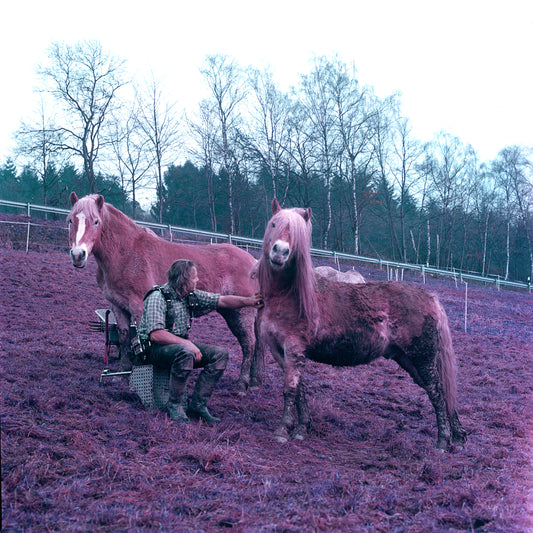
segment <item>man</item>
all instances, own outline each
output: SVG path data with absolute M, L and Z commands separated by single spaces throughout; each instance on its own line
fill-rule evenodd
M 212 416 L 207 409 L 207 403 L 227 364 L 228 352 L 224 348 L 190 342 L 188 332 L 193 316 L 200 316 L 218 308 L 236 309 L 247 306 L 259 308 L 263 305 L 261 296 L 257 294 L 253 296 L 221 295 L 197 290 L 198 274 L 195 264 L 188 260 L 177 260 L 171 266 L 167 274 L 168 282 L 160 288 L 151 291 L 145 299 L 138 334 L 141 339 L 151 341 L 151 348 L 148 362 L 157 366 L 170 369 L 169 390 L 169 399 L 166 407 L 169 417 L 175 421 L 189 423 L 189 415 L 209 423 L 220 422 L 219 418 Z M 188 406 L 187 381 L 193 368 L 203 368 L 195 385 L 190 404 Z

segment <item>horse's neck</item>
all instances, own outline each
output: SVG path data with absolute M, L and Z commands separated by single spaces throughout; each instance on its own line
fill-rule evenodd
M 127 250 L 131 250 L 133 244 L 137 233 L 141 230 L 132 222 L 123 215 L 114 213 L 109 210 L 107 218 L 102 228 L 99 241 L 93 249 L 93 254 L 101 268 L 105 268 L 105 265 L 117 262 L 117 258 L 123 255 Z

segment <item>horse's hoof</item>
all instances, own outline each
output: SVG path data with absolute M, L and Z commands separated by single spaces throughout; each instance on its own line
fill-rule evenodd
M 238 380 L 236 384 L 236 390 L 239 395 L 240 396 L 244 396 L 247 394 L 248 386 L 246 382 L 239 380 Z
M 294 440 L 299 440 L 304 441 L 307 436 L 307 429 L 306 427 L 302 425 L 303 426 L 298 426 L 294 431 L 292 436 Z
M 287 429 L 284 427 L 279 427 L 274 433 L 274 437 L 276 441 L 282 443 L 286 443 L 289 439 L 289 435 Z
M 261 388 L 262 386 L 262 382 L 263 381 L 252 378 L 250 383 L 249 388 L 251 390 L 257 390 Z

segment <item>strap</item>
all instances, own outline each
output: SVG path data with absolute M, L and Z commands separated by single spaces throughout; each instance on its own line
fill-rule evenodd
M 144 301 L 151 294 L 156 291 L 159 291 L 164 297 L 167 304 L 167 309 L 165 319 L 165 329 L 171 331 L 172 327 L 171 311 L 172 301 L 171 293 L 161 287 L 156 285 L 151 288 L 145 295 L 143 299 Z

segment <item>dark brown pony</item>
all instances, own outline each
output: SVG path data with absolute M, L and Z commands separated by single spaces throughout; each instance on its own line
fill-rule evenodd
M 119 334 L 121 362 L 130 362 L 126 356 L 129 349 L 129 325 L 132 320 L 140 322 L 144 295 L 153 285 L 166 283 L 167 279 L 166 272 L 175 259 L 190 259 L 197 265 L 199 280 L 198 289 L 224 294 L 251 295 L 258 289 L 249 277 L 249 271 L 257 261 L 244 250 L 229 244 L 196 245 L 167 242 L 150 230 L 140 227 L 129 218 L 111 205 L 106 203 L 102 195 L 89 195 L 79 199 L 73 191 L 70 196 L 72 208 L 68 216 L 70 254 L 73 265 L 77 268 L 83 268 L 92 253 L 98 264 L 97 282 L 116 317 Z M 257 311 L 249 307 L 236 310 L 219 310 L 241 345 L 243 356 L 241 371 L 237 386 L 239 390 L 245 391 L 249 385 L 258 385 L 261 379 L 261 369 L 252 364 L 255 347 L 254 325 Z
M 304 438 L 310 425 L 310 416 L 305 394 L 303 375 L 306 358 L 335 366 L 352 366 L 368 363 L 379 357 L 393 358 L 426 391 L 435 409 L 438 429 L 437 448 L 448 449 L 452 442 L 461 445 L 466 441 L 466 433 L 461 426 L 456 409 L 456 376 L 455 357 L 446 314 L 437 297 L 420 288 L 396 282 L 353 284 L 335 282 L 314 274 L 310 253 L 311 237 L 311 209 L 281 209 L 275 198 L 272 203 L 273 215 L 265 231 L 262 256 L 254 270 L 258 278 L 265 305 L 258 315 L 258 331 L 260 343 L 266 343 L 284 371 L 284 411 L 275 435 L 279 441 L 286 441 L 294 427 L 294 438 Z

